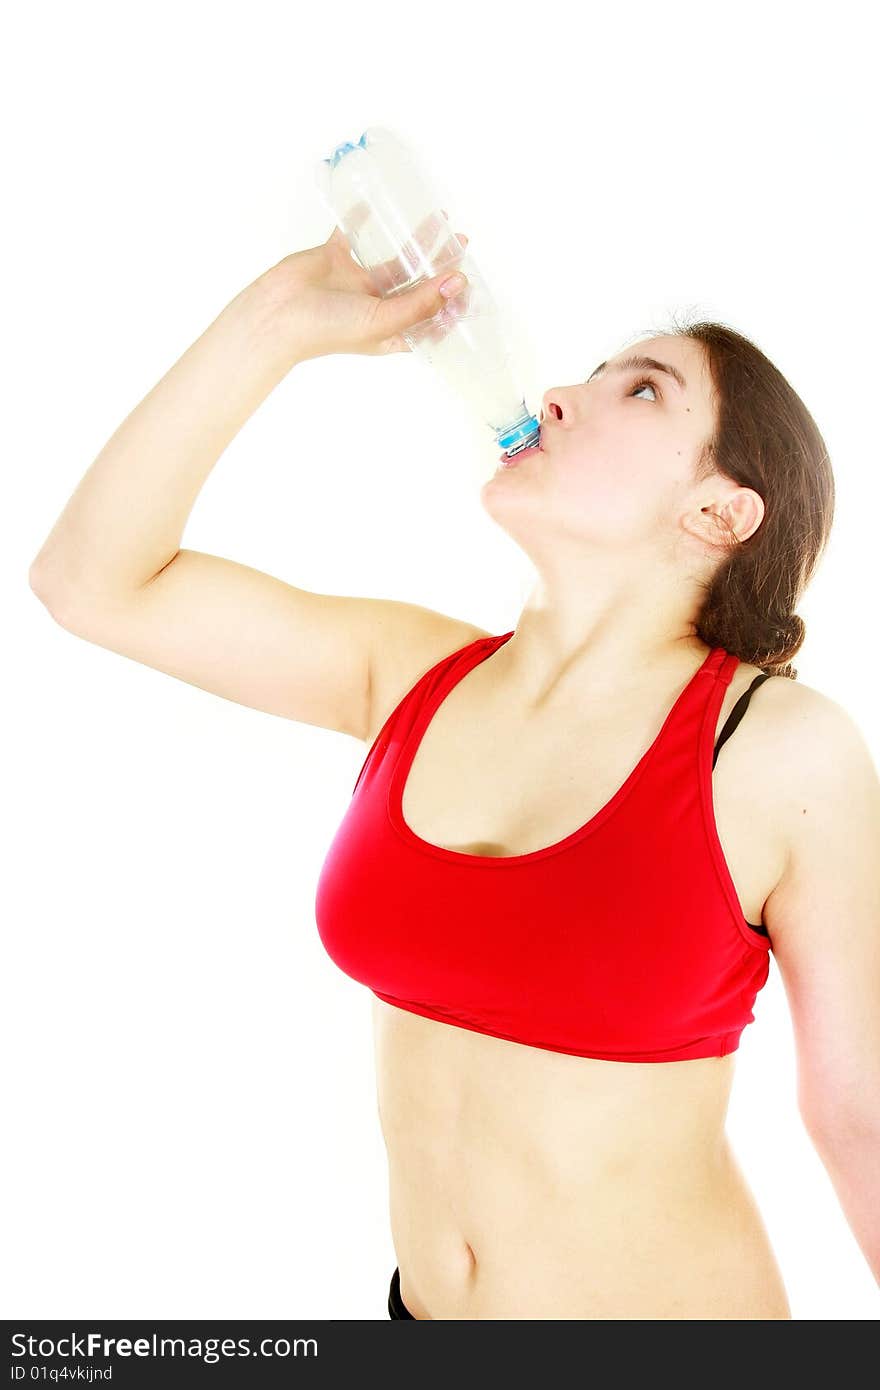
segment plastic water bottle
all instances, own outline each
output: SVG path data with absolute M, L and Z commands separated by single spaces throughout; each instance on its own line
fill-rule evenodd
M 316 181 L 325 201 L 362 267 L 367 270 L 382 298 L 401 292 L 426 278 L 459 269 L 468 277 L 466 286 L 429 319 L 408 328 L 402 335 L 410 348 L 441 373 L 452 389 L 466 399 L 478 417 L 495 432 L 497 443 L 508 458 L 540 443 L 539 420 L 528 410 L 515 379 L 510 350 L 498 308 L 472 256 L 455 235 L 435 193 L 406 142 L 391 129 L 375 126 L 367 128 L 356 143 L 344 142 L 315 166 Z

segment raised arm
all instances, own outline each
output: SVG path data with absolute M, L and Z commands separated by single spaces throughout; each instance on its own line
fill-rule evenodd
M 226 698 L 282 716 L 368 738 L 372 725 L 373 691 L 384 692 L 398 677 L 388 669 L 411 647 L 412 660 L 400 666 L 400 679 L 483 631 L 431 610 L 393 601 L 310 592 L 229 559 L 180 548 L 183 531 L 198 494 L 224 449 L 279 381 L 300 361 L 338 351 L 375 354 L 407 350 L 400 331 L 437 311 L 442 303 L 436 278 L 390 300 L 381 300 L 336 230 L 325 244 L 283 259 L 234 298 L 115 431 L 79 483 L 30 568 L 30 585 L 59 624 L 80 636 Z

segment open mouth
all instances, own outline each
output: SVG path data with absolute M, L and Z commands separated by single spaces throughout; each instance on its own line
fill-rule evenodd
M 533 455 L 543 452 L 542 446 L 538 445 L 518 452 L 508 457 L 505 453 L 499 456 L 502 467 L 507 468 L 513 467 Z

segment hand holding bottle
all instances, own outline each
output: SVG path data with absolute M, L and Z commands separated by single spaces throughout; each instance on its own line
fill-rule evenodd
M 402 351 L 407 346 L 444 379 L 454 393 L 468 401 L 476 417 L 492 430 L 499 445 L 509 455 L 537 445 L 540 437 L 540 422 L 529 410 L 517 383 L 508 326 L 476 261 L 451 229 L 440 202 L 448 201 L 429 174 L 417 152 L 394 129 L 370 125 L 356 142 L 344 141 L 314 166 L 319 191 L 341 230 L 337 240 L 342 247 L 348 242 L 359 266 L 373 278 L 368 325 L 357 328 L 372 346 L 349 349 L 360 351 Z M 431 293 L 438 281 L 455 269 L 465 271 L 467 286 L 445 306 Z M 397 302 L 414 313 L 397 319 Z M 435 434 L 439 426 L 433 418 L 426 427 Z
M 450 301 L 466 291 L 466 284 L 444 297 L 439 288 L 454 273 L 455 265 L 447 265 L 443 272 L 395 294 L 393 280 L 397 264 L 390 262 L 369 272 L 354 259 L 346 234 L 337 225 L 325 243 L 287 256 L 264 276 L 301 358 L 308 359 L 336 353 L 379 355 L 412 350 L 401 334 L 408 328 L 434 316 Z M 424 246 L 433 245 L 439 218 L 429 218 L 416 230 L 416 239 Z M 452 241 L 452 254 L 460 260 L 459 248 Z M 469 238 L 458 232 L 458 242 L 465 245 Z M 384 297 L 375 286 L 387 284 Z

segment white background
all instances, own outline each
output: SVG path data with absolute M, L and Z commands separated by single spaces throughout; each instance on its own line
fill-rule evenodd
M 313 181 L 313 163 L 373 123 L 393 126 L 421 151 L 454 223 L 516 325 L 522 385 L 533 410 L 548 386 L 580 380 L 619 345 L 682 310 L 727 321 L 762 346 L 806 402 L 830 448 L 839 497 L 832 545 L 800 609 L 808 628 L 798 678 L 841 702 L 880 751 L 875 659 L 877 483 L 877 222 L 869 210 L 876 166 L 876 76 L 857 4 L 523 6 L 375 4 L 96 4 L 19 6 L 7 29 L 3 60 L 5 488 L 0 555 L 4 584 L 4 995 L 4 1317 L 383 1318 L 394 1254 L 388 1229 L 386 1159 L 376 1114 L 369 993 L 339 971 L 322 950 L 312 914 L 317 875 L 365 754 L 359 741 L 232 704 L 77 638 L 57 625 L 28 587 L 28 567 L 77 482 L 115 428 L 239 289 L 288 252 L 316 244 L 333 229 Z M 480 508 L 478 486 L 496 467 L 494 440 L 416 355 L 327 357 L 295 367 L 229 446 L 200 494 L 182 540 L 316 590 L 412 600 L 500 632 L 512 629 L 533 577 L 525 557 Z M 776 962 L 740 1049 L 728 1131 L 771 1235 L 797 1319 L 875 1319 L 879 1293 L 797 1114 L 791 1025 Z

